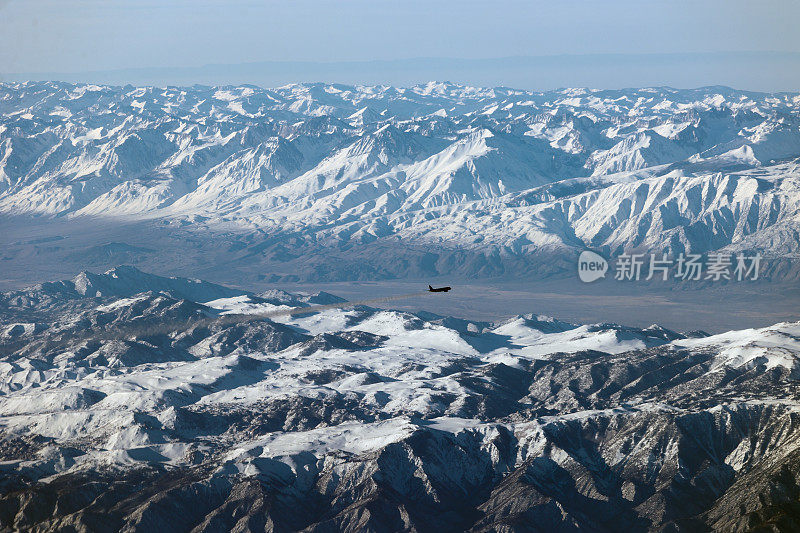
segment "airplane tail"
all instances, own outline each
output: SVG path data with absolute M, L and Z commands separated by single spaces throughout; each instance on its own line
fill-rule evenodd
M 429 285 L 428 287 L 429 291 L 432 291 L 433 290 L 432 286 Z

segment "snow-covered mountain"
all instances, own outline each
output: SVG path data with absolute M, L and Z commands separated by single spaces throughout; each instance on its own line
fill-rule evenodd
M 409 88 L 308 84 L 269 89 L 254 87 L 115 87 L 38 82 L 0 84 L 0 214 L 128 222 L 135 220 L 184 227 L 199 242 L 211 235 L 224 235 L 248 250 L 227 264 L 244 264 L 253 256 L 299 278 L 343 278 L 365 270 L 370 276 L 413 274 L 422 260 L 433 269 L 451 266 L 454 254 L 474 254 L 464 275 L 524 272 L 522 264 L 546 256 L 545 265 L 559 264 L 551 256 L 571 258 L 587 247 L 613 254 L 632 248 L 664 253 L 757 250 L 767 258 L 797 259 L 800 252 L 800 95 L 754 93 L 719 87 L 685 90 L 654 88 L 606 91 L 582 89 L 536 92 L 504 88 L 484 89 L 436 82 Z M 365 269 L 362 259 L 337 258 L 333 271 L 297 259 L 366 246 L 380 247 L 383 259 L 395 256 L 394 271 L 381 273 L 379 264 Z M 425 259 L 408 259 L 408 249 L 418 250 Z M 292 254 L 280 248 L 294 238 Z
M 576 325 L 532 313 L 497 323 L 359 307 L 270 318 L 257 315 L 266 311 L 338 302 L 332 295 L 295 295 L 275 290 L 258 295 L 198 281 L 153 276 L 129 267 L 2 294 L 0 309 L 0 525 L 7 530 L 364 531 L 748 530 L 796 528 L 800 462 L 800 322 L 710 336 L 700 331 L 681 333 L 659 327 L 635 328 L 611 324 Z

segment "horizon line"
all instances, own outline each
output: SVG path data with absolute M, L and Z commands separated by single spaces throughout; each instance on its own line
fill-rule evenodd
M 574 59 L 593 58 L 651 58 L 655 57 L 664 58 L 681 57 L 745 55 L 754 56 L 760 55 L 769 56 L 793 56 L 800 60 L 800 51 L 762 50 L 727 50 L 723 51 L 677 52 L 635 53 L 624 52 L 575 54 L 577 53 L 533 55 L 511 55 L 469 58 L 448 56 L 418 56 L 403 58 L 348 59 L 328 61 L 320 60 L 292 60 L 270 59 L 235 63 L 231 62 L 223 63 L 217 62 L 183 66 L 131 66 L 72 71 L 66 70 L 48 71 L 44 70 L 8 72 L 0 70 L 0 76 L 49 75 L 88 75 L 110 73 L 119 73 L 135 71 L 183 71 L 219 67 L 231 67 L 269 65 L 290 65 L 323 66 L 381 64 L 433 61 L 462 62 L 475 62 L 525 60 L 541 60 L 570 58 Z

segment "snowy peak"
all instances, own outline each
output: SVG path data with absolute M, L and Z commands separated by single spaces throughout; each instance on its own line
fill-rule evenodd
M 767 328 L 735 331 L 698 339 L 675 340 L 674 345 L 685 348 L 710 350 L 715 354 L 714 364 L 715 368 L 727 367 L 742 368 L 762 368 L 769 370 L 778 367 L 790 371 L 793 376 L 800 376 L 800 326 L 796 323 L 780 323 Z
M 199 280 L 175 277 L 163 277 L 143 272 L 132 266 L 118 266 L 100 275 L 85 271 L 78 274 L 74 279 L 42 284 L 26 289 L 4 293 L 2 296 L 5 301 L 20 307 L 20 302 L 27 301 L 34 305 L 51 299 L 100 298 L 127 298 L 144 292 L 167 293 L 174 297 L 200 303 L 222 298 L 227 298 L 247 294 L 242 291 Z
M 145 291 L 160 292 L 168 292 L 177 297 L 197 302 L 202 302 L 224 297 L 237 296 L 244 292 L 199 280 L 173 277 L 163 277 L 145 273 L 133 267 L 127 266 L 120 266 L 101 274 L 94 274 L 87 272 L 80 273 L 73 281 L 77 293 L 83 296 L 113 297 L 128 297 Z

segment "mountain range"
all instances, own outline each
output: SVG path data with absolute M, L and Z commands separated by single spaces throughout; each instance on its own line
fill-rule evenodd
M 495 323 L 358 306 L 315 311 L 310 306 L 344 302 L 330 294 L 255 293 L 191 279 L 159 277 L 128 266 L 101 273 L 82 272 L 73 279 L 45 283 L 0 294 L 0 529 L 12 531 L 578 531 L 788 531 L 800 528 L 800 395 L 800 321 L 713 335 L 701 331 L 677 332 L 655 325 L 642 329 L 610 323 L 574 324 L 532 312 Z M 309 312 L 265 318 L 264 313 L 308 307 Z
M 115 258 L 137 256 L 145 269 L 161 262 L 174 237 L 193 244 L 172 262 L 188 265 L 200 274 L 213 254 L 225 255 L 225 268 L 249 280 L 261 275 L 273 280 L 370 279 L 454 273 L 465 276 L 556 276 L 574 273 L 574 258 L 587 247 L 611 257 L 633 249 L 656 253 L 761 253 L 765 258 L 765 276 L 796 280 L 800 238 L 800 95 L 793 93 L 757 93 L 718 87 L 682 90 L 663 87 L 619 90 L 566 89 L 542 92 L 504 88 L 481 88 L 434 82 L 410 87 L 303 84 L 266 89 L 254 86 L 122 87 L 46 82 L 0 83 L 0 211 L 7 229 L 52 221 L 41 236 L 7 242 L 5 259 L 13 264 L 62 263 L 82 268 L 114 266 Z M 92 227 L 92 239 L 58 239 L 64 223 Z M 110 228 L 126 224 L 149 228 L 120 240 Z

